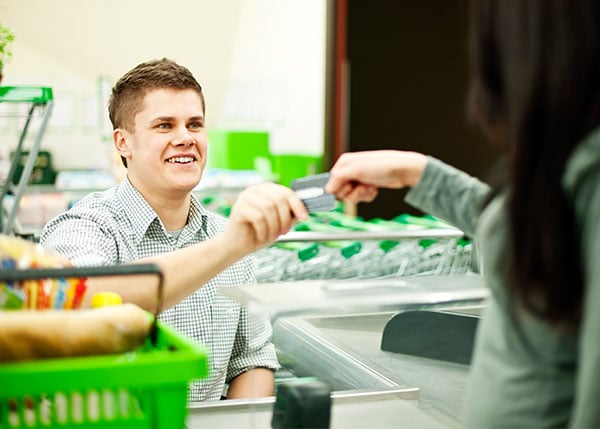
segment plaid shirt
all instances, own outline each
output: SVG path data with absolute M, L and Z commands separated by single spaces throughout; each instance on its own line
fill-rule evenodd
M 81 200 L 68 211 L 51 220 L 43 229 L 40 242 L 46 248 L 66 256 L 75 266 L 90 266 L 119 264 L 183 248 L 208 239 L 223 231 L 227 222 L 225 218 L 206 210 L 193 196 L 187 224 L 176 238 L 170 235 L 154 211 L 126 178 L 120 184 L 106 191 L 92 193 Z M 230 286 L 255 283 L 253 257 L 246 257 L 229 267 L 181 302 L 161 313 L 160 319 L 188 337 L 207 347 L 211 366 L 209 377 L 192 385 L 189 394 L 189 401 L 219 400 L 222 394 L 225 384 L 238 375 L 251 368 L 263 367 L 275 370 L 279 368 L 274 347 L 270 340 L 272 330 L 268 321 L 250 318 L 246 310 L 216 292 L 217 286 Z

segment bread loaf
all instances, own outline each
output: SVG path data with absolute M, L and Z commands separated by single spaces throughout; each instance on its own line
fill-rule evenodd
M 64 311 L 60 310 L 24 311 L 8 311 L 0 312 L 0 362 L 33 360 L 37 359 L 121 353 L 135 349 L 143 343 L 148 334 L 151 323 L 151 316 L 141 308 L 133 304 L 118 305 L 92 309 Z

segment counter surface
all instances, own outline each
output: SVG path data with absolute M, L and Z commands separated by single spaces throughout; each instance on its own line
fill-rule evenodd
M 450 427 L 441 415 L 437 419 L 422 411 L 422 406 L 417 398 L 418 394 L 417 389 L 389 389 L 354 392 L 335 392 L 332 396 L 331 429 L 362 429 L 371 427 L 382 428 L 409 428 L 440 429 Z M 187 429 L 197 429 L 230 427 L 240 429 L 270 429 L 275 397 L 255 400 L 237 400 L 223 401 L 217 404 L 191 404 L 189 410 Z

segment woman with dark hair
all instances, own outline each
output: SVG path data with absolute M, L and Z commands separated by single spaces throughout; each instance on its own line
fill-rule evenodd
M 468 112 L 488 137 L 506 150 L 506 175 L 494 188 L 429 156 L 414 152 L 386 150 L 343 154 L 333 167 L 327 189 L 340 199 L 355 202 L 372 202 L 379 188 L 412 188 L 406 198 L 409 203 L 452 223 L 477 240 L 482 254 L 482 269 L 491 293 L 481 319 L 465 402 L 465 424 L 470 427 L 600 427 L 600 344 L 600 252 L 600 0 L 473 0 L 470 39 L 471 77 Z

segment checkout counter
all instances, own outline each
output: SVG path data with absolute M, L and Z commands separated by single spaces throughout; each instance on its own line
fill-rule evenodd
M 343 281 L 317 280 L 260 285 L 250 288 L 228 288 L 220 291 L 258 314 L 267 315 L 273 323 L 274 340 L 283 369 L 299 377 L 315 377 L 332 388 L 330 428 L 461 428 L 460 416 L 477 320 L 488 293 L 479 274 L 460 274 L 419 276 L 401 279 L 371 279 Z M 189 429 L 210 427 L 271 428 L 275 397 L 250 400 L 232 400 L 215 403 L 189 404 L 187 423 Z

